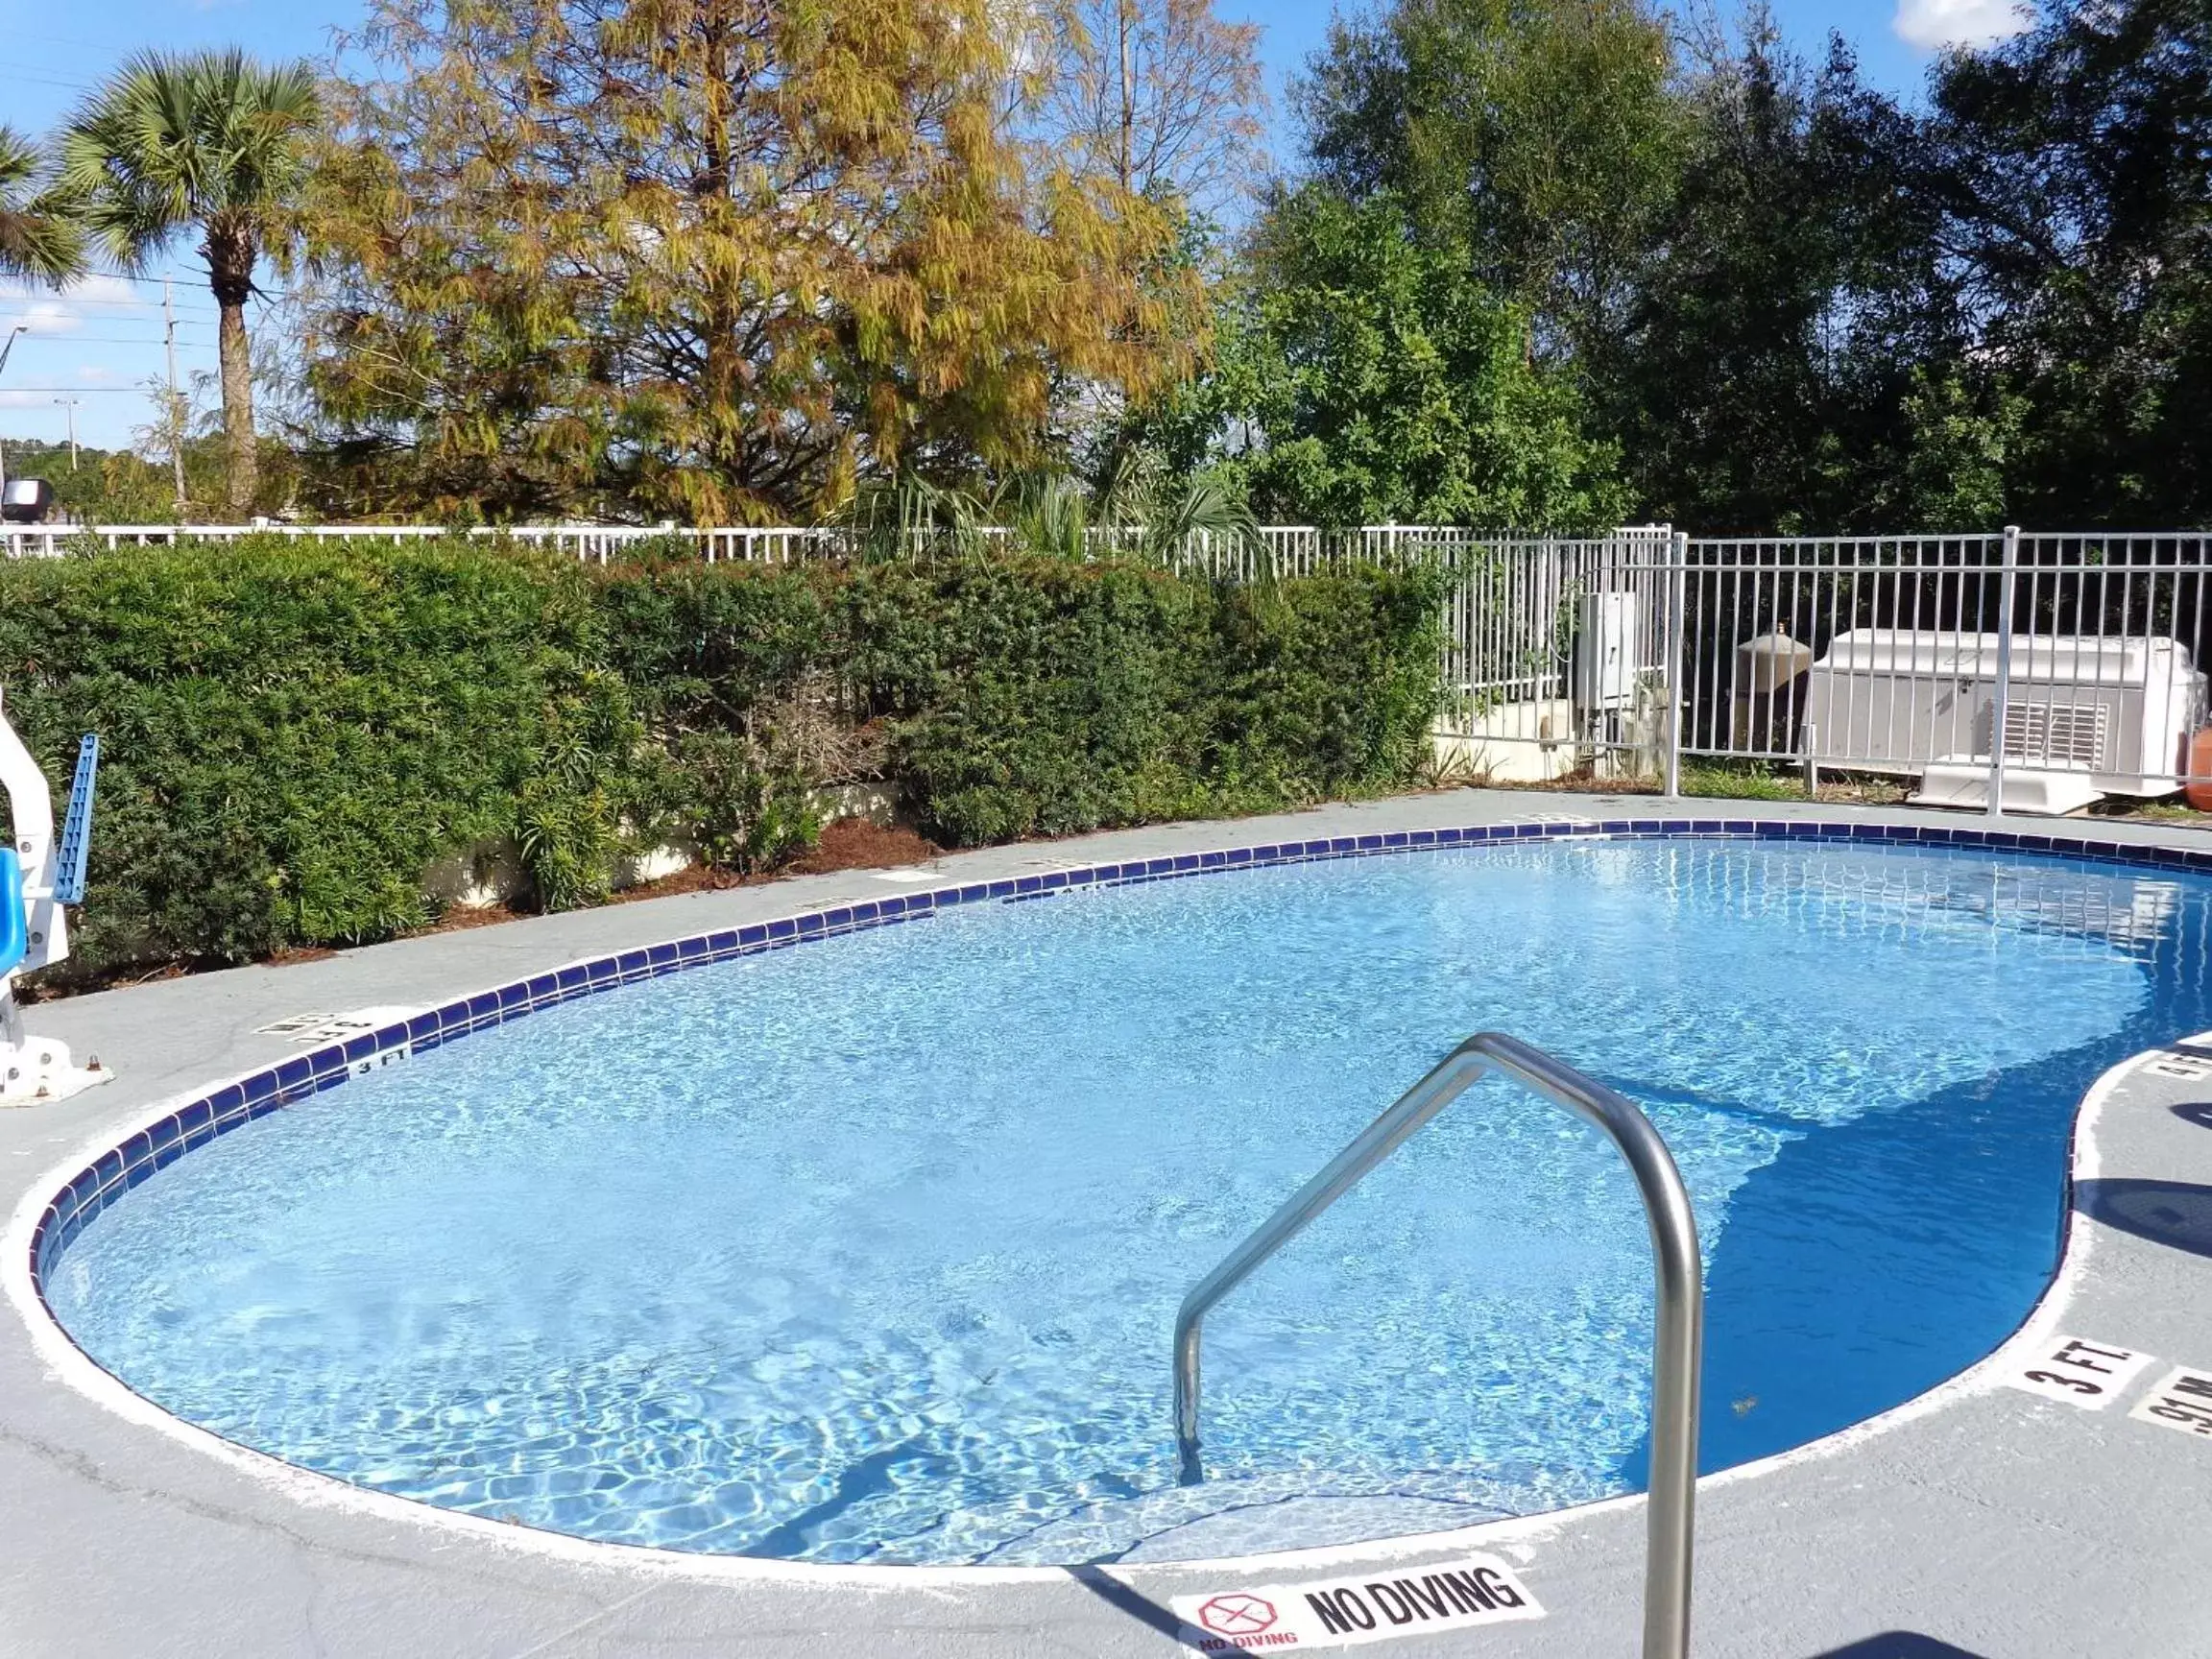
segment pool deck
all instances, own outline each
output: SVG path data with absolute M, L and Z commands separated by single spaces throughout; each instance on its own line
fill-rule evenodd
M 25 1301 L 17 1262 L 3 1263 L 11 1301 L 0 1312 L 0 1656 L 598 1656 L 874 1655 L 1173 1655 L 1183 1648 L 1169 1599 L 1308 1580 L 1392 1578 L 1480 1551 L 1508 1562 L 1546 1610 L 1541 1620 L 1403 1637 L 1390 1652 L 1577 1658 L 1637 1652 L 1645 1504 L 1637 1498 L 1425 1539 L 1218 1564 L 1083 1570 L 815 1569 L 587 1545 L 382 1498 L 208 1443 L 102 1378 Z M 2179 1048 L 2128 1061 L 2097 1085 L 2076 1140 L 2076 1207 L 2061 1278 L 2018 1337 L 1961 1379 L 1843 1435 L 1700 1482 L 1693 1651 L 1712 1659 L 2192 1659 L 2212 1654 L 2212 1438 L 2134 1413 L 2176 1366 L 2212 1373 L 2212 1061 Z M 898 891 L 878 877 L 854 871 L 718 893 L 648 901 L 363 949 L 328 960 L 181 978 L 29 1009 L 27 1024 L 105 1061 L 117 1080 L 61 1104 L 0 1110 L 0 1213 L 43 1196 L 72 1158 L 183 1091 L 301 1050 L 255 1028 L 301 1012 L 437 1001 L 590 955 Z M 1540 818 L 1686 816 L 1985 826 L 1957 813 L 1458 790 L 1227 824 L 1184 825 L 947 856 L 949 878 L 998 878 L 1066 865 L 1309 837 Z M 2006 1385 L 2064 1337 L 2155 1358 L 2096 1410 Z M 2201 830 L 2099 821 L 2004 820 L 1992 827 L 2087 840 L 2212 847 Z

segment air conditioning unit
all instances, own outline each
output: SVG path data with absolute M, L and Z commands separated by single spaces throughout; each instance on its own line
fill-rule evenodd
M 2014 805 L 2013 774 L 2031 810 L 2039 792 L 2057 811 L 2103 794 L 2157 795 L 2178 789 L 2190 734 L 2205 720 L 2206 676 L 2195 669 L 2188 649 L 2175 638 L 2013 635 L 2001 733 L 1995 709 L 1999 635 L 1933 630 L 1862 629 L 1837 635 L 1810 672 L 1803 727 L 1803 745 L 1821 766 L 1924 777 L 1932 798 L 1958 805 L 1980 805 L 1965 794 L 1984 790 L 1994 744 L 2001 741 L 2008 774 L 2007 805 Z

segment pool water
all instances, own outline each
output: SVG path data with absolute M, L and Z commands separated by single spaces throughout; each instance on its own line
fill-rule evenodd
M 1767 840 L 1551 842 L 1282 866 L 993 905 L 665 977 L 548 1010 L 365 1078 L 221 1137 L 102 1214 L 57 1264 L 48 1297 L 91 1357 L 146 1396 L 228 1438 L 370 1488 L 597 1539 L 835 1562 L 990 1564 L 1183 1557 L 1422 1530 L 1635 1490 L 1647 1433 L 1651 1262 L 1632 1183 L 1596 1132 L 1501 1083 L 1481 1084 L 1217 1309 L 1207 1324 L 1206 1484 L 1177 1488 L 1170 1419 L 1170 1322 L 1190 1285 L 1389 1101 L 1471 1031 L 1508 1030 L 1626 1092 L 1651 1113 L 1693 1191 L 1708 1270 L 1705 1468 L 1773 1453 L 1866 1417 L 1959 1372 L 2018 1325 L 2055 1267 L 2072 1112 L 2096 1072 L 2129 1051 L 2206 1024 L 2206 883 L 2055 859 Z

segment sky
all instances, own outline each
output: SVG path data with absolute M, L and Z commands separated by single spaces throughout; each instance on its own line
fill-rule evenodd
M 0 440 L 60 441 L 73 413 L 81 441 L 108 447 L 126 445 L 152 416 L 147 388 L 165 373 L 161 271 L 174 271 L 178 373 L 181 383 L 213 373 L 216 316 L 187 244 L 148 276 L 93 276 L 60 296 L 0 284 L 0 341 L 18 324 L 26 327 L 0 371 Z M 264 58 L 326 55 L 334 33 L 360 23 L 360 0 L 93 0 L 59 9 L 44 0 L 0 0 L 0 38 L 9 48 L 10 68 L 0 85 L 0 121 L 35 135 L 46 132 L 124 57 L 148 46 L 174 49 L 240 45 Z M 1818 54 L 1832 29 L 1853 44 L 1867 81 L 1903 98 L 1917 98 L 1934 54 L 1949 43 L 1979 45 L 2018 31 L 2026 20 L 2009 0 L 1772 0 L 1776 21 L 1800 51 Z M 1294 153 L 1286 88 L 1324 41 L 1338 0 L 1217 0 L 1221 15 L 1260 25 L 1279 155 Z M 1364 0 L 1350 0 L 1342 9 L 1358 12 Z

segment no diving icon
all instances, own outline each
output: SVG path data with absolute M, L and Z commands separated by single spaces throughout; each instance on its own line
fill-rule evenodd
M 1198 1609 L 1199 1623 L 1207 1629 L 1220 1635 L 1242 1636 L 1264 1631 L 1276 1623 L 1276 1611 L 1273 1604 L 1261 1597 L 1246 1593 L 1231 1593 L 1212 1598 Z

